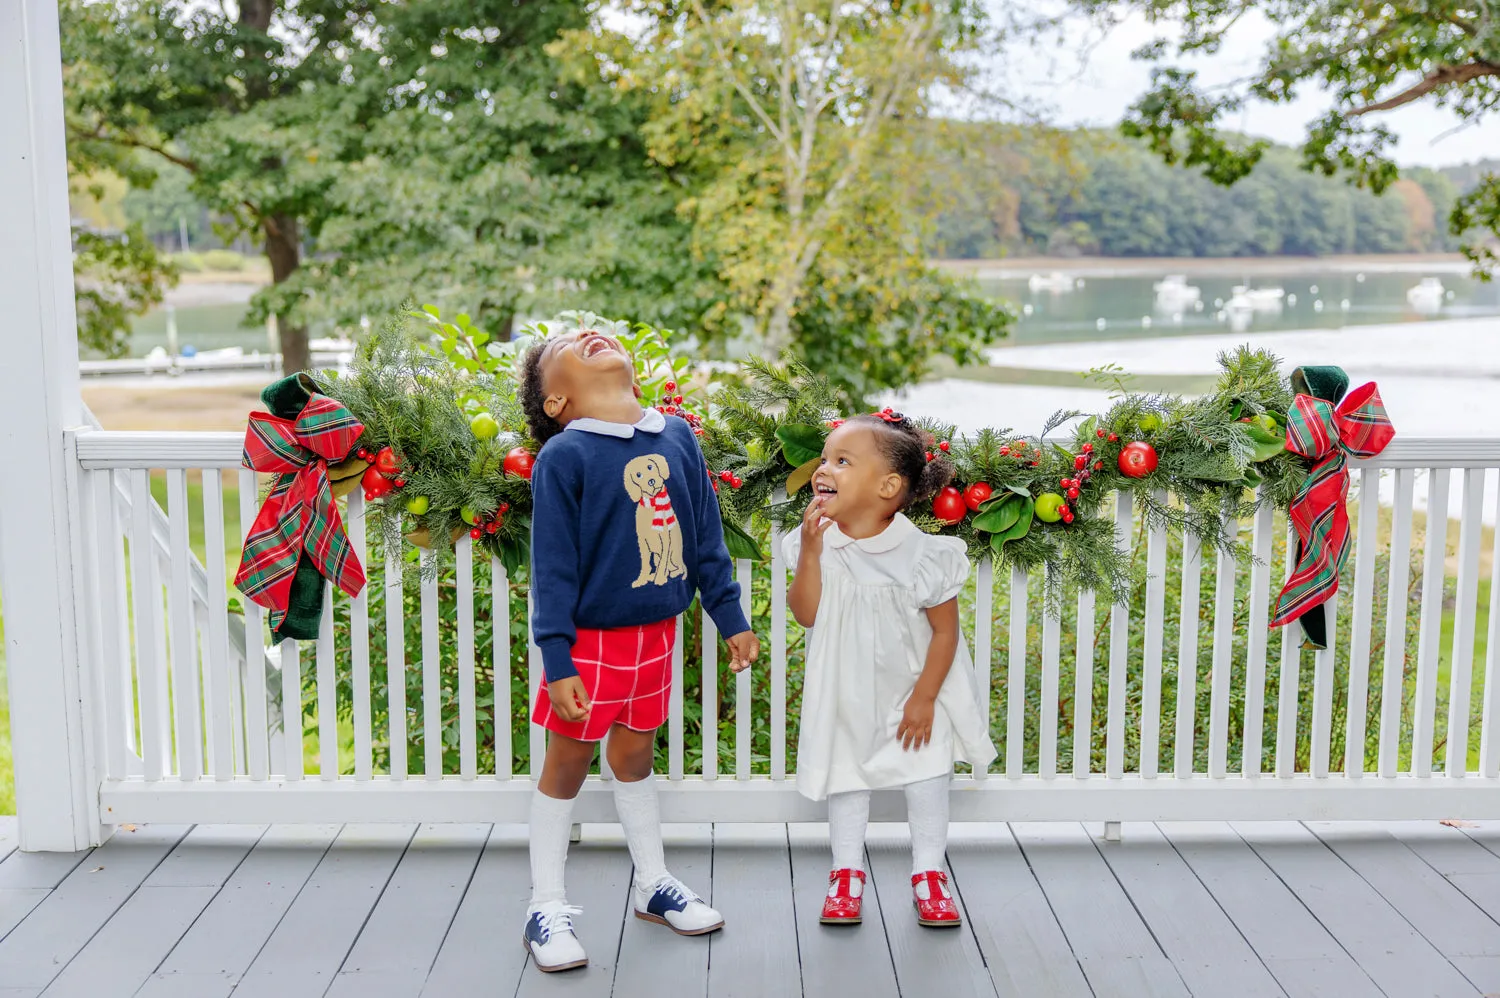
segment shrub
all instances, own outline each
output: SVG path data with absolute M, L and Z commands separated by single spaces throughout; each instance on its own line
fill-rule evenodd
M 217 249 L 208 251 L 201 256 L 207 270 L 217 272 L 240 272 L 246 268 L 247 262 L 244 256 L 230 250 Z

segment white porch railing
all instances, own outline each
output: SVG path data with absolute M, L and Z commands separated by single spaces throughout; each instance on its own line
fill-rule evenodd
M 1357 503 L 1354 555 L 1329 621 L 1330 649 L 1311 654 L 1266 627 L 1268 610 L 1285 572 L 1285 521 L 1268 509 L 1227 533 L 1247 531 L 1255 558 L 1249 565 L 1137 526 L 1128 497 L 1116 502 L 1117 542 L 1140 555 L 1145 575 L 1141 616 L 1074 593 L 1059 617 L 1044 613 L 1040 581 L 1017 571 L 998 581 L 988 563 L 977 569 L 964 620 L 1001 757 L 988 772 L 959 775 L 954 818 L 1134 820 L 1289 818 L 1500 817 L 1500 555 L 1484 538 L 1485 483 L 1500 473 L 1500 441 L 1397 441 L 1379 459 L 1356 466 L 1356 500 L 1385 483 L 1395 506 Z M 225 574 L 224 469 L 238 474 L 238 530 L 249 527 L 258 498 L 254 474 L 240 467 L 240 435 L 94 432 L 76 434 L 89 602 L 84 683 L 103 821 L 247 822 L 398 820 L 502 821 L 523 819 L 544 743 L 510 687 L 512 591 L 498 562 L 476 566 L 469 539 L 459 539 L 455 568 L 422 577 L 416 620 L 405 620 L 399 555 L 389 550 L 363 596 L 331 599 L 319 640 L 263 656 L 261 611 L 246 603 L 242 630 L 227 604 Z M 666 820 L 820 820 L 824 811 L 797 794 L 792 780 L 801 637 L 785 612 L 786 567 L 778 562 L 738 568 L 770 654 L 755 671 L 731 677 L 718 660 L 713 626 L 692 613 L 679 646 L 663 800 Z M 1414 581 L 1450 579 L 1446 539 L 1450 489 L 1462 495 L 1451 607 L 1442 584 L 1413 589 Z M 1474 667 L 1483 554 L 1492 562 L 1482 675 Z M 607 819 L 613 806 L 592 780 L 576 813 L 581 821 Z M 363 561 L 370 549 L 361 498 L 349 499 L 347 526 Z M 1415 484 L 1425 477 L 1431 521 L 1414 537 Z M 151 490 L 153 472 L 166 476 L 165 539 Z M 698 677 L 682 674 L 686 639 L 707 665 Z M 497 622 L 488 649 L 476 642 L 476 614 Z M 876 796 L 876 818 L 901 813 L 897 795 Z M 372 688 L 372 661 L 385 652 L 385 695 Z M 380 606 L 397 608 L 380 634 L 369 627 Z M 190 528 L 201 520 L 204 563 L 196 563 Z M 496 678 L 491 704 L 477 695 L 476 677 Z M 408 744 L 423 748 L 422 772 L 408 772 Z M 189 482 L 201 478 L 201 510 L 189 510 Z M 305 772 L 304 739 L 316 745 L 316 772 Z M 532 654 L 525 689 L 535 691 L 541 668 Z M 353 730 L 352 747 L 339 747 L 339 717 Z M 452 731 L 450 753 L 424 751 Z M 418 634 L 420 652 L 407 662 L 407 633 Z M 703 742 L 696 762 L 686 746 L 694 730 Z M 420 677 L 420 692 L 409 698 L 406 676 Z M 719 718 L 732 710 L 735 724 L 721 735 Z M 1443 646 L 1445 611 L 1451 611 L 1451 640 Z

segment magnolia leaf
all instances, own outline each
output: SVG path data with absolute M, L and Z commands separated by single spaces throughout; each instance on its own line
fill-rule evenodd
M 1026 500 L 1007 492 L 983 505 L 973 520 L 974 529 L 991 534 L 1003 533 L 1012 527 L 1020 513 L 1021 505 Z
M 756 540 L 741 528 L 740 525 L 726 518 L 722 520 L 723 533 L 727 550 L 731 557 L 737 560 L 763 561 L 764 557 Z
M 827 433 L 826 428 L 804 424 L 787 424 L 777 428 L 775 435 L 782 444 L 784 458 L 794 468 L 798 468 L 820 457 Z
M 1004 531 L 993 534 L 991 540 L 992 550 L 997 554 L 1001 553 L 1003 546 L 1006 542 L 1023 538 L 1028 534 L 1032 523 L 1034 511 L 1034 502 L 1029 496 L 1017 502 L 1019 516 L 1016 521 Z
M 1246 424 L 1247 433 L 1255 445 L 1254 455 L 1251 459 L 1253 463 L 1258 463 L 1276 456 L 1284 451 L 1286 443 L 1285 436 L 1271 431 L 1257 424 Z
M 785 487 L 788 496 L 794 495 L 803 487 L 809 484 L 813 475 L 821 463 L 821 455 L 819 457 L 809 461 L 796 468 L 786 480 Z

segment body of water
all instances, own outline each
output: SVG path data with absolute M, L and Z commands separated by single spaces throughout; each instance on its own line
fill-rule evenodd
M 1007 342 L 1015 344 L 1305 329 L 1500 315 L 1500 282 L 1486 284 L 1451 272 L 1433 275 L 1443 285 L 1443 293 L 1413 302 L 1407 294 L 1425 278 L 1421 271 L 1364 273 L 1312 267 L 1246 277 L 1227 273 L 1190 275 L 1184 279 L 1185 287 L 1197 289 L 1196 302 L 1189 293 L 1162 297 L 1153 287 L 1166 276 L 1081 276 L 1082 284 L 1067 290 L 1032 289 L 1025 278 L 982 281 L 983 289 L 1014 304 L 1023 314 Z M 205 301 L 204 293 L 176 307 L 179 346 L 206 350 L 238 346 L 249 352 L 268 349 L 265 327 L 245 325 L 247 287 L 225 287 L 224 294 L 238 300 Z M 134 322 L 129 353 L 143 357 L 157 346 L 167 347 L 165 310 L 157 309 Z M 1267 295 L 1259 296 L 1262 307 L 1248 310 L 1230 305 L 1241 285 L 1254 290 L 1280 289 L 1284 294 L 1275 308 Z M 331 335 L 331 330 L 319 328 L 312 335 Z
M 1155 286 L 1166 276 L 1081 276 L 1083 285 L 1067 290 L 1033 289 L 1025 278 L 984 281 L 982 288 L 1015 304 L 1023 312 L 1008 341 L 1015 344 L 1326 328 L 1500 315 L 1500 283 L 1482 283 L 1465 275 L 1376 272 L 1362 273 L 1312 268 L 1242 277 L 1230 273 L 1189 275 L 1183 281 L 1188 291 L 1159 293 Z M 1440 280 L 1442 291 L 1408 295 L 1424 280 Z M 1249 287 L 1249 294 L 1235 295 L 1238 287 Z M 1279 300 L 1269 291 L 1281 290 Z

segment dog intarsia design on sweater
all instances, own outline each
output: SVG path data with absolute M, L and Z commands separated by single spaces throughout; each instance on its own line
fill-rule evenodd
M 684 577 L 687 573 L 682 557 L 682 536 L 666 485 L 670 472 L 667 458 L 656 454 L 646 454 L 634 458 L 626 464 L 624 475 L 625 490 L 635 508 L 635 529 L 639 546 L 641 569 L 631 588 L 639 588 L 648 584 L 666 585 L 669 579 Z

